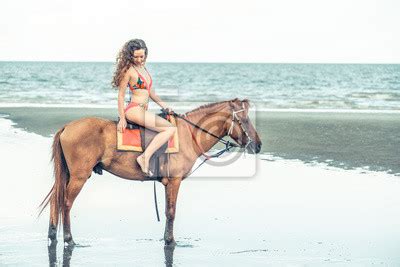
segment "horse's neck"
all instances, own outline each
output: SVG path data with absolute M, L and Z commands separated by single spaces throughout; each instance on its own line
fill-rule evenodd
M 225 122 L 229 118 L 223 119 L 219 114 L 221 113 L 215 113 L 213 114 L 193 114 L 189 115 L 188 119 L 195 124 L 201 127 L 211 133 L 217 136 L 222 138 L 226 135 L 227 131 L 224 127 Z M 191 125 L 189 125 L 190 129 L 194 134 L 194 138 L 196 138 L 197 142 L 200 146 L 203 151 L 206 152 L 210 150 L 218 141 L 218 139 L 214 137 L 207 133 L 203 132 L 200 134 L 201 129 L 196 129 Z M 201 153 L 198 148 L 194 149 L 199 156 Z M 209 122 L 213 120 L 213 116 L 216 121 L 212 123 Z M 205 121 L 204 116 L 208 116 Z M 196 144 L 192 147 L 197 147 Z M 204 121 L 206 123 L 200 123 Z M 191 141 L 195 142 L 194 140 Z

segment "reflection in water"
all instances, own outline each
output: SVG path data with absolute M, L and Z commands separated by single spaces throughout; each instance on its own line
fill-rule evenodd
M 53 267 L 54 266 L 58 266 L 57 261 L 57 241 L 51 243 L 48 247 L 49 266 Z M 175 244 L 173 245 L 164 246 L 165 263 L 166 267 L 172 267 L 173 265 L 173 256 L 175 248 Z M 76 246 L 65 246 L 63 252 L 63 259 L 62 266 L 67 267 L 69 267 L 72 256 L 72 253 L 75 247 Z
M 57 257 L 56 252 L 57 242 L 55 241 L 56 242 L 51 242 L 51 243 L 48 247 L 49 266 L 56 266 L 57 261 Z
M 72 257 L 72 251 L 73 253 L 74 246 L 66 246 L 65 248 L 64 246 L 63 255 L 63 266 L 65 266 L 69 267 L 70 265 L 70 261 Z
M 52 242 L 48 248 L 49 266 L 58 266 L 57 261 L 57 242 Z M 63 252 L 63 261 L 62 266 L 69 267 L 70 265 L 70 261 L 72 257 L 72 253 L 75 246 L 65 246 Z
M 171 245 L 167 246 L 168 245 L 164 246 L 165 263 L 166 267 L 170 267 L 173 266 L 173 257 L 175 246 L 176 245 Z

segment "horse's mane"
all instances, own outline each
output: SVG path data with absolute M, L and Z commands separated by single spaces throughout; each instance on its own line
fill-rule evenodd
M 240 99 L 236 98 L 235 99 L 222 101 L 219 102 L 215 102 L 202 105 L 190 111 L 186 112 L 186 115 L 193 115 L 199 113 L 209 113 L 217 111 L 223 106 L 225 106 L 228 102 L 233 101 L 237 101 Z M 248 99 L 244 99 L 243 102 L 245 102 L 247 106 L 249 102 L 249 100 Z
M 223 102 L 218 102 L 205 104 L 198 107 L 186 113 L 187 115 L 191 115 L 195 113 L 203 112 L 204 113 L 208 113 L 213 110 L 215 110 L 218 106 L 218 108 L 222 106 L 222 105 L 227 103 L 229 101 L 221 101 Z

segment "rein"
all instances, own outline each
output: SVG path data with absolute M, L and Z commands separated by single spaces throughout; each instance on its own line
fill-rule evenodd
M 212 136 L 218 140 L 218 142 L 225 144 L 225 148 L 211 155 L 206 154 L 198 143 L 194 135 L 193 131 L 188 128 L 191 133 L 192 137 L 196 144 L 199 149 L 200 149 L 201 153 L 205 158 L 194 170 L 190 172 L 187 176 L 191 175 L 195 171 L 208 160 L 212 158 L 216 158 L 228 151 L 233 147 L 240 147 L 240 145 L 233 143 L 222 138 L 197 125 L 190 121 L 185 118 L 186 114 L 183 115 L 183 116 L 172 111 L 171 113 L 177 117 L 185 121 L 190 124 L 194 127 Z M 232 133 L 234 125 L 235 120 L 237 120 L 241 128 L 245 134 L 248 140 L 244 148 L 246 148 L 252 141 L 248 133 L 244 127 L 240 119 L 236 114 L 245 110 L 243 103 L 242 105 L 242 109 L 236 111 L 232 109 L 232 121 L 230 127 L 228 131 L 228 136 Z M 163 112 L 168 112 L 164 109 L 162 109 Z
M 227 141 L 222 138 L 217 136 L 203 128 L 193 123 L 182 116 L 179 115 L 175 113 L 177 117 L 182 119 L 190 124 L 196 128 L 201 130 L 206 133 L 218 139 L 218 142 L 224 143 L 225 147 L 225 148 L 219 151 L 212 155 L 207 155 L 201 147 L 194 135 L 193 131 L 189 128 L 188 124 L 186 124 L 192 136 L 192 138 L 199 149 L 201 153 L 205 158 L 194 170 L 190 172 L 187 176 L 189 176 L 192 174 L 202 165 L 209 159 L 218 157 L 224 153 L 228 151 L 233 147 L 239 147 L 239 145 L 232 143 L 229 141 Z
M 239 145 L 231 143 L 230 141 L 227 141 L 220 137 L 219 137 L 216 135 L 201 127 L 186 119 L 184 116 L 187 116 L 185 115 L 183 116 L 172 111 L 172 114 L 183 120 L 187 122 L 196 128 L 201 130 L 214 137 L 220 142 L 226 145 L 230 144 L 230 146 L 240 147 L 239 146 Z M 242 111 L 241 109 L 240 111 Z

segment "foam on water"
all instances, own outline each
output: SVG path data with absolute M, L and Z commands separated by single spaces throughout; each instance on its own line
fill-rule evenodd
M 369 114 L 400 114 L 400 110 L 368 109 L 323 109 L 315 108 L 317 109 L 297 108 L 267 108 L 259 107 L 258 103 L 251 102 L 250 112 L 255 112 L 257 111 L 262 112 L 286 112 L 309 113 L 336 113 Z M 104 108 L 111 109 L 116 109 L 117 106 L 113 104 L 84 104 L 80 103 L 72 104 L 73 103 L 65 104 L 37 103 L 25 102 L 27 103 L 0 103 L 0 107 L 9 108 L 26 107 L 49 108 L 79 108 L 100 109 Z M 189 111 L 209 102 L 197 102 L 189 104 L 187 103 L 169 102 L 173 109 L 179 111 Z M 149 109 L 154 110 L 158 110 L 161 108 L 154 103 L 150 103 Z

